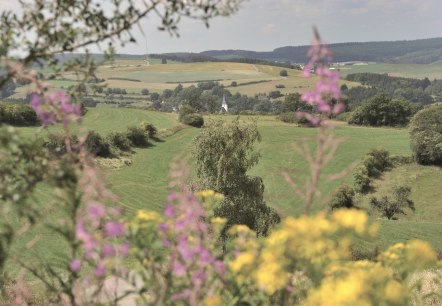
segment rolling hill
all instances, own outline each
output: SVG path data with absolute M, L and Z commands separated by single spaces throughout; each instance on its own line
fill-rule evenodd
M 334 60 L 338 62 L 361 61 L 392 63 L 429 64 L 442 62 L 442 38 L 431 38 L 427 39 L 396 41 L 360 42 L 353 42 L 330 44 L 330 48 L 334 53 Z M 211 50 L 198 53 L 172 53 L 157 55 L 158 57 L 175 55 L 179 58 L 184 58 L 200 56 L 206 60 L 211 57 L 218 60 L 246 59 L 256 59 L 270 61 L 288 61 L 298 63 L 304 63 L 307 61 L 306 54 L 310 46 L 286 46 L 277 48 L 272 51 L 264 52 L 260 52 L 244 50 Z

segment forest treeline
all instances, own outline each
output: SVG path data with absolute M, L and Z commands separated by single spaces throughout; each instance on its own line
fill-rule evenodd
M 333 44 L 329 45 L 334 54 L 334 62 L 360 61 L 367 61 L 393 63 L 401 63 L 430 64 L 442 61 L 442 38 L 431 38 L 429 39 L 424 39 L 405 41 L 360 42 L 353 42 Z M 296 63 L 303 63 L 307 62 L 306 54 L 310 46 L 285 46 L 266 52 L 262 52 L 243 50 L 213 50 L 196 53 L 173 53 L 163 54 L 160 56 L 171 56 L 175 55 L 180 57 L 193 56 L 199 56 L 209 58 L 216 58 L 230 61 L 234 59 L 256 59 L 268 61 L 288 61 Z
M 358 104 L 373 97 L 377 94 L 382 93 L 393 98 L 400 99 L 405 99 L 414 103 L 418 103 L 423 105 L 428 104 L 442 100 L 442 80 L 435 79 L 431 81 L 427 78 L 419 79 L 396 77 L 389 76 L 388 74 L 362 73 L 348 74 L 346 78 L 347 81 L 358 82 L 362 84 L 362 86 L 360 86 L 349 88 L 345 85 L 341 88 L 351 104 Z

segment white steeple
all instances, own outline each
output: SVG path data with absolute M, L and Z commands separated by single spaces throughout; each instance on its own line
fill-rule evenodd
M 228 106 L 225 99 L 225 95 L 223 95 L 223 99 L 222 103 L 221 112 L 226 111 L 224 112 L 228 112 Z

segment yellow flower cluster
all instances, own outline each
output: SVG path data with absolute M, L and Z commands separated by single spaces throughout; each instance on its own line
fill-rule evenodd
M 367 215 L 363 212 L 354 210 L 339 210 L 328 216 L 323 212 L 315 216 L 302 216 L 298 218 L 286 218 L 279 229 L 275 230 L 265 241 L 263 250 L 260 257 L 259 266 L 256 273 L 256 281 L 269 295 L 287 286 L 290 278 L 287 272 L 287 267 L 292 271 L 308 268 L 313 274 L 320 278 L 325 268 L 333 262 L 350 259 L 350 238 L 352 234 L 365 235 L 369 232 Z
M 223 303 L 221 297 L 218 295 L 208 295 L 204 300 L 204 306 L 219 306 L 223 305 Z
M 395 280 L 390 269 L 384 267 L 379 263 L 366 261 L 352 262 L 332 267 L 322 281 L 320 287 L 310 290 L 305 304 L 309 306 L 330 305 L 340 306 L 349 305 L 360 305 L 364 306 L 375 305 L 406 305 L 409 298 L 408 292 L 406 286 Z
M 377 230 L 377 226 L 369 225 L 367 216 L 363 211 L 349 210 L 340 210 L 328 215 L 321 213 L 314 216 L 289 217 L 265 239 L 257 240 L 248 227 L 242 225 L 233 227 L 230 233 L 236 235 L 235 245 L 241 250 L 227 263 L 238 285 L 257 287 L 270 296 L 278 291 L 293 287 L 297 271 L 303 271 L 308 277 L 311 284 L 301 290 L 305 297 L 304 303 L 311 306 L 320 305 L 406 305 L 411 301 L 404 268 L 411 272 L 417 268 L 424 268 L 435 265 L 437 261 L 436 254 L 426 242 L 413 241 L 408 244 L 398 243 L 379 255 L 377 262 L 350 260 L 350 247 L 352 236 L 372 236 Z
M 364 212 L 349 210 L 342 210 L 328 216 L 324 213 L 313 216 L 302 216 L 298 218 L 287 217 L 279 228 L 273 231 L 270 236 L 262 241 L 262 250 L 258 246 L 255 240 L 251 239 L 250 229 L 243 225 L 235 226 L 229 232 L 240 237 L 234 243 L 241 246 L 242 250 L 234 259 L 229 262 L 229 267 L 236 275 L 237 282 L 242 283 L 248 280 L 253 280 L 257 286 L 270 295 L 277 291 L 286 287 L 290 281 L 290 273 L 300 270 L 308 269 L 316 275 L 321 278 L 325 268 L 336 261 L 349 259 L 350 235 L 355 234 L 364 235 L 368 233 L 367 218 Z
M 139 210 L 137 213 L 136 218 L 140 221 L 157 221 L 161 219 L 160 215 L 158 213 L 151 211 L 143 210 Z
M 203 190 L 196 193 L 197 198 L 203 203 L 206 208 L 211 208 L 215 205 L 220 202 L 224 199 L 223 195 L 212 190 L 208 189 L 209 190 Z
M 406 244 L 402 243 L 398 243 L 390 247 L 378 256 L 378 261 L 394 270 L 397 276 L 403 279 L 412 271 L 418 269 L 436 265 L 437 261 L 437 254 L 428 243 L 422 241 L 414 240 Z
M 366 230 L 368 218 L 364 212 L 358 210 L 350 209 L 352 210 L 345 209 L 347 210 L 338 210 L 333 213 L 332 217 L 332 221 L 336 223 L 339 226 L 344 229 L 354 230 L 357 234 L 363 234 Z
M 229 234 L 235 237 L 234 242 L 236 248 L 235 257 L 228 261 L 228 266 L 233 273 L 236 281 L 240 286 L 246 283 L 251 284 L 252 280 L 252 275 L 255 268 L 259 250 L 259 246 L 258 242 L 256 238 L 256 234 L 245 225 L 235 225 L 229 230 Z

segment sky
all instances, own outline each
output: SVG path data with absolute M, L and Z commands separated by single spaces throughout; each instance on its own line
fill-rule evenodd
M 182 20 L 179 26 L 180 38 L 173 37 L 169 33 L 158 31 L 159 21 L 153 17 L 143 20 L 140 25 L 143 30 L 144 34 L 136 28 L 133 33 L 137 40 L 137 44 L 129 44 L 124 47 L 117 46 L 117 53 L 146 54 L 146 42 L 148 53 L 185 52 L 198 52 L 206 50 L 237 49 L 260 51 L 270 51 L 279 47 L 305 45 L 311 42 L 313 25 L 317 26 L 324 40 L 330 43 L 365 41 L 407 40 L 436 37 L 442 37 L 442 0 L 249 0 L 242 3 L 240 10 L 232 16 L 212 18 L 209 29 L 200 21 L 194 20 Z M 19 10 L 13 0 L 0 0 L 0 10 L 8 9 Z

